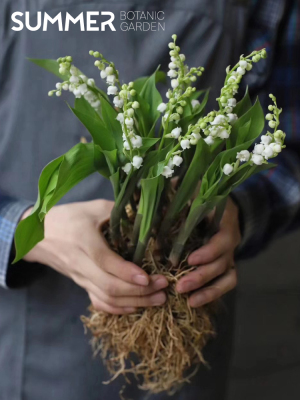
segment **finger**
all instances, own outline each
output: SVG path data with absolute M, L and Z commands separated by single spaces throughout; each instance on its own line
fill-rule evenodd
M 212 262 L 220 257 L 230 249 L 232 249 L 231 243 L 232 239 L 230 234 L 225 230 L 221 230 L 211 238 L 209 242 L 191 254 L 188 259 L 188 263 L 191 265 L 207 264 Z
M 225 272 L 228 268 L 230 266 L 229 261 L 226 257 L 221 257 L 212 263 L 198 267 L 197 269 L 189 273 L 178 281 L 176 288 L 179 293 L 184 293 L 192 291 L 197 289 L 201 287 L 214 279 Z
M 137 310 L 133 307 L 114 307 L 107 304 L 100 300 L 93 294 L 89 293 L 89 296 L 93 306 L 97 311 L 103 311 L 112 314 L 121 315 L 133 313 Z
M 143 296 L 152 294 L 168 286 L 168 281 L 165 276 L 159 275 L 153 275 L 148 278 L 150 282 L 148 286 L 141 286 L 124 281 L 106 272 L 97 265 L 82 251 L 78 251 L 74 257 L 69 261 L 72 266 L 71 278 L 79 285 L 83 287 L 87 290 L 91 289 L 91 286 L 95 286 L 94 292 L 101 291 L 112 297 L 137 296 Z
M 89 289 L 98 299 L 107 304 L 114 307 L 147 307 L 158 306 L 164 304 L 166 300 L 166 294 L 162 291 L 157 292 L 151 295 L 141 297 L 135 296 L 113 297 L 102 291 L 96 290 L 95 287 L 90 286 Z
M 99 267 L 108 273 L 117 277 L 122 280 L 127 282 L 132 283 L 143 286 L 148 286 L 150 282 L 149 276 L 144 270 L 133 263 L 126 261 L 121 257 L 109 248 L 107 243 L 101 234 L 99 234 L 99 238 L 95 235 L 95 237 L 89 241 L 92 242 L 89 244 L 90 248 L 87 253 L 95 262 Z
M 150 276 L 150 282 L 148 286 L 141 286 L 133 284 L 123 281 L 115 276 L 111 275 L 102 270 L 100 275 L 96 270 L 97 275 L 91 282 L 91 283 L 111 297 L 138 296 L 140 297 L 149 295 L 167 287 L 168 286 L 168 282 L 166 278 L 160 275 L 156 275 Z M 99 269 L 98 267 L 95 268 Z
M 213 284 L 207 287 L 203 288 L 192 294 L 189 298 L 189 303 L 191 307 L 195 308 L 211 302 L 217 299 L 235 287 L 237 283 L 237 274 L 235 269 L 231 269 L 221 277 L 216 280 Z

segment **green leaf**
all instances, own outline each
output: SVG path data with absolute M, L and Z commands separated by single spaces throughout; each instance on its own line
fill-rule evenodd
M 138 94 L 142 91 L 143 87 L 149 78 L 148 76 L 144 77 L 141 77 L 135 80 L 134 83 L 134 88 L 137 92 Z M 165 83 L 166 81 L 166 76 L 165 72 L 158 70 L 155 75 L 155 83 L 159 83 L 160 82 Z
M 160 114 L 157 110 L 158 105 L 163 102 L 160 94 L 156 87 L 156 79 L 157 69 L 147 80 L 143 86 L 143 87 L 140 93 L 140 97 L 144 99 L 149 105 L 150 107 L 149 112 L 149 116 L 150 114 L 152 124 L 151 125 L 159 118 Z
M 239 118 L 247 112 L 252 106 L 251 100 L 249 95 L 248 86 L 247 86 L 245 94 L 242 100 L 239 102 L 237 104 L 233 111 L 233 113 L 237 114 Z
M 69 106 L 69 107 L 74 114 L 82 123 L 84 125 L 91 135 L 95 144 L 100 146 L 102 150 L 108 150 L 108 151 L 116 149 L 116 144 L 114 139 L 111 134 L 111 133 L 104 124 L 102 120 L 98 117 L 93 118 L 93 116 L 88 114 L 84 114 L 76 109 Z
M 121 152 L 123 151 L 122 128 L 120 122 L 116 120 L 117 115 L 118 115 L 117 111 L 113 108 L 111 104 L 105 100 L 106 99 L 101 98 L 102 114 L 104 123 L 106 127 L 114 139 L 118 150 Z
M 75 102 L 74 107 L 75 110 L 81 113 L 89 116 L 93 118 L 94 119 L 101 119 L 98 113 L 90 104 L 84 97 L 80 97 L 82 98 L 75 98 Z
M 201 103 L 197 108 L 196 112 L 190 115 L 188 115 L 180 119 L 178 126 L 179 126 L 182 128 L 183 132 L 186 132 L 188 130 L 188 126 L 191 124 L 195 124 L 202 115 L 204 111 L 204 109 L 207 103 L 209 95 L 209 90 L 206 90 L 205 95 Z
M 44 239 L 44 216 L 67 192 L 82 180 L 94 172 L 95 172 L 94 157 L 94 144 L 84 144 L 80 143 L 75 146 L 64 155 L 59 157 L 48 164 L 41 173 L 38 186 L 38 198 L 30 216 L 20 222 L 16 230 L 15 237 L 16 256 L 14 262 L 16 262 L 22 258 L 39 242 Z
M 229 139 L 227 139 L 226 144 L 228 148 L 232 148 L 237 145 L 239 136 L 240 130 L 248 121 L 251 121 L 248 132 L 244 139 L 245 140 L 254 142 L 261 133 L 264 127 L 265 123 L 265 119 L 263 110 L 258 99 L 257 99 L 254 105 L 241 117 L 233 124 L 231 133 Z
M 114 194 L 115 200 L 118 196 L 120 191 L 120 170 L 118 167 L 118 169 L 115 173 L 110 176 L 110 180 L 112 184 L 114 192 Z
M 57 61 L 52 59 L 37 59 L 29 58 L 27 59 L 40 67 L 44 68 L 44 69 L 60 78 L 63 81 L 68 80 L 70 76 L 70 74 L 63 75 L 59 73 L 59 65 Z
M 145 153 L 146 152 L 160 140 L 160 138 L 143 138 L 142 140 L 143 144 L 142 145 L 139 149 L 139 150 L 141 153 Z

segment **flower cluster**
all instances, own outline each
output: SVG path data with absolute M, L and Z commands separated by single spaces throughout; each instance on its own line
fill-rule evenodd
M 100 106 L 100 101 L 97 94 L 93 90 L 95 87 L 95 83 L 94 79 L 90 79 L 79 71 L 72 63 L 72 57 L 67 56 L 56 60 L 59 64 L 59 73 L 63 75 L 69 75 L 69 79 L 63 82 L 58 82 L 56 85 L 56 90 L 49 91 L 48 95 L 52 97 L 55 93 L 59 98 L 61 95 L 63 90 L 72 92 L 76 98 L 81 98 L 82 96 L 89 102 L 91 106 L 97 110 Z
M 260 143 L 255 144 L 253 151 L 250 153 L 247 149 L 237 153 L 237 162 L 232 164 L 225 164 L 223 168 L 223 174 L 228 175 L 237 170 L 240 162 L 248 162 L 252 165 L 261 165 L 268 162 L 269 159 L 277 156 L 282 150 L 286 146 L 284 145 L 285 133 L 281 130 L 277 129 L 280 122 L 279 117 L 283 109 L 278 109 L 276 99 L 274 95 L 270 94 L 269 96 L 273 101 L 274 105 L 269 105 L 268 109 L 273 113 L 266 114 L 266 118 L 269 122 L 269 127 L 274 129 L 274 133 L 268 132 L 259 139 L 261 139 Z
M 169 89 L 165 96 L 169 99 L 168 103 L 162 103 L 157 107 L 158 111 L 164 114 L 162 122 L 166 133 L 169 122 L 174 121 L 177 125 L 183 113 L 183 107 L 187 106 L 186 98 L 190 97 L 191 95 L 196 89 L 191 87 L 192 83 L 196 82 L 197 76 L 201 76 L 204 70 L 204 67 L 190 68 L 184 63 L 186 58 L 184 54 L 180 54 L 180 47 L 176 45 L 177 35 L 172 35 L 173 42 L 169 42 L 171 61 L 169 64 L 169 70 L 167 74 L 171 79 L 171 85 L 172 89 Z M 192 103 L 192 107 L 196 107 L 199 103 L 197 100 Z

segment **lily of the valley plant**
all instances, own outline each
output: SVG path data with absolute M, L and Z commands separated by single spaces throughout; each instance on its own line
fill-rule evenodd
M 39 196 L 31 215 L 19 224 L 16 234 L 16 261 L 20 259 L 43 238 L 43 224 L 46 213 L 75 185 L 94 172 L 98 172 L 110 180 L 114 190 L 115 206 L 111 215 L 110 226 L 114 243 L 120 243 L 122 222 L 126 220 L 126 206 L 130 203 L 134 209 L 138 193 L 139 199 L 131 244 L 134 248 L 133 260 L 138 264 L 142 262 L 149 239 L 154 231 L 158 241 L 163 239 L 184 209 L 184 219 L 170 249 L 170 258 L 173 264 L 177 264 L 181 258 L 184 247 L 193 230 L 208 213 L 215 208 L 222 210 L 229 193 L 253 174 L 272 167 L 269 161 L 283 151 L 285 134 L 278 127 L 280 113 L 274 95 L 269 95 L 273 102 L 266 117 L 272 130 L 261 137 L 260 142 L 255 144 L 264 127 L 264 115 L 258 99 L 253 106 L 247 93 L 238 104 L 235 98 L 244 75 L 251 70 L 253 64 L 266 57 L 266 50 L 255 51 L 246 57 L 242 56 L 234 67 L 226 69 L 225 83 L 221 90 L 217 110 L 205 114 L 204 110 L 208 97 L 208 91 L 197 91 L 193 85 L 204 72 L 204 67 L 190 68 L 184 63 L 186 58 L 176 43 L 176 34 L 169 45 L 171 57 L 167 74 L 171 81 L 171 86 L 168 90 L 163 101 L 156 87 L 156 81 L 165 79 L 163 73 L 158 71 L 148 78 L 139 78 L 135 82 L 121 83 L 118 71 L 113 62 L 109 62 L 97 51 L 90 51 L 90 55 L 96 59 L 95 65 L 100 71 L 100 77 L 107 83 L 107 94 L 96 87 L 94 79 L 90 79 L 75 67 L 71 56 L 50 60 L 31 60 L 37 64 L 54 73 L 62 79 L 48 95 L 61 96 L 63 91 L 71 91 L 75 96 L 75 106 L 71 110 L 87 129 L 92 137 L 92 143 L 80 143 L 45 167 L 39 180 Z M 178 176 L 175 196 L 168 202 L 167 190 L 171 190 L 170 179 Z
M 203 362 L 201 350 L 213 330 L 207 308 L 190 310 L 185 297 L 174 290 L 174 282 L 186 266 L 186 257 L 198 239 L 199 224 L 214 210 L 214 217 L 206 235 L 211 235 L 217 228 L 225 207 L 226 200 L 231 191 L 254 174 L 275 166 L 268 161 L 280 153 L 284 147 L 285 133 L 278 129 L 281 110 L 277 106 L 276 98 L 270 94 L 269 112 L 265 117 L 258 98 L 252 106 L 248 91 L 237 104 L 236 97 L 243 76 L 252 69 L 253 64 L 266 57 L 266 50 L 253 51 L 249 56 L 241 56 L 235 67 L 227 67 L 224 85 L 217 100 L 217 109 L 206 113 L 205 108 L 209 94 L 208 90 L 199 91 L 193 86 L 205 71 L 203 67 L 188 67 L 176 41 L 175 34 L 169 44 L 171 58 L 167 75 L 171 81 L 163 102 L 155 83 L 165 80 L 165 75 L 157 69 L 151 77 L 142 77 L 133 82 L 123 83 L 114 64 L 97 51 L 89 51 L 107 87 L 107 91 L 100 90 L 94 81 L 73 65 L 73 59 L 69 56 L 53 60 L 31 60 L 61 78 L 49 95 L 60 97 L 65 90 L 75 95 L 75 105 L 70 109 L 91 134 L 91 142 L 78 144 L 45 167 L 40 177 L 38 199 L 30 216 L 20 222 L 15 234 L 16 262 L 44 238 L 44 218 L 48 211 L 73 187 L 92 173 L 98 172 L 110 181 L 113 187 L 115 203 L 105 235 L 113 249 L 152 273 L 163 273 L 169 278 L 168 301 L 164 306 L 142 309 L 133 315 L 114 316 L 93 310 L 90 318 L 85 318 L 84 322 L 91 330 L 95 339 L 95 349 L 101 351 L 114 378 L 125 371 L 126 360 L 135 352 L 141 362 L 130 366 L 130 372 L 144 376 L 142 388 L 155 392 L 174 389 L 187 379 L 183 372 L 194 362 Z M 266 117 L 270 129 L 258 139 L 264 128 Z

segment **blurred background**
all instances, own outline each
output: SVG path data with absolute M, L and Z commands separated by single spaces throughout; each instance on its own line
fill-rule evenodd
M 239 263 L 238 270 L 239 277 L 236 316 L 234 350 L 230 378 L 228 400 L 269 400 L 298 399 L 300 390 L 300 245 L 300 232 L 296 231 L 275 242 L 257 258 Z

